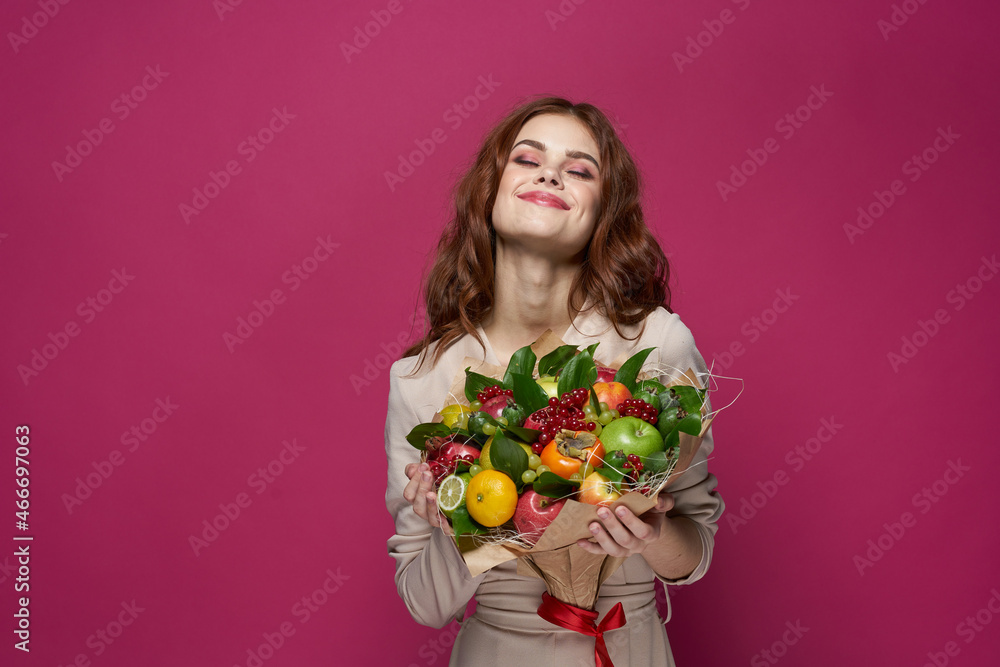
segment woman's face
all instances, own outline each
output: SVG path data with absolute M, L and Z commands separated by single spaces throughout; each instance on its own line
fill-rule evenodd
M 591 239 L 600 212 L 602 180 L 599 148 L 586 126 L 572 116 L 557 114 L 544 114 L 532 118 L 526 122 L 517 136 L 503 172 L 491 217 L 499 243 L 523 246 L 557 260 L 575 259 Z

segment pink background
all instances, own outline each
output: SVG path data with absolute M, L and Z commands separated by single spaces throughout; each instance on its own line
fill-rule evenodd
M 0 598 L 3 665 L 246 665 L 268 634 L 292 630 L 264 665 L 444 665 L 455 630 L 418 627 L 397 595 L 385 542 L 393 527 L 384 507 L 387 362 L 418 332 L 410 326 L 421 280 L 448 210 L 448 192 L 491 124 L 526 96 L 546 92 L 595 103 L 613 116 L 645 175 L 648 219 L 674 263 L 675 306 L 717 372 L 745 379 L 745 393 L 717 422 L 713 468 L 727 504 L 708 578 L 676 593 L 669 634 L 679 665 L 775 664 L 814 665 L 987 665 L 1000 651 L 1000 575 L 995 510 L 998 303 L 996 202 L 998 89 L 997 4 L 983 1 L 901 3 L 891 32 L 892 2 L 540 2 L 472 3 L 389 2 L 244 2 L 221 14 L 211 0 L 163 3 L 71 2 L 47 19 L 36 0 L 3 3 L 3 221 L 0 225 L 2 432 Z M 30 656 L 13 649 L 15 534 L 30 534 Z M 14 529 L 14 428 L 30 424 L 30 530 Z M 223 338 L 277 289 L 280 298 L 243 343 Z M 391 189 L 384 177 L 435 133 L 441 142 Z M 893 204 L 866 229 L 844 230 L 897 180 Z M 749 155 L 768 158 L 724 199 L 718 187 Z M 388 23 L 348 58 L 342 50 L 374 17 Z M 206 208 L 186 220 L 181 211 L 211 179 Z M 199 548 L 190 543 L 213 519 L 224 529 Z M 80 142 L 85 155 L 69 171 L 53 168 Z M 927 150 L 928 170 L 907 173 L 903 164 Z M 775 124 L 799 110 L 798 128 Z M 260 150 L 239 147 L 260 132 Z M 302 597 L 321 601 L 305 616 Z M 716 402 L 735 394 L 729 381 Z

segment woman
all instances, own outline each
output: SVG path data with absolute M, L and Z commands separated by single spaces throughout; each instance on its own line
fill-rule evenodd
M 427 422 L 444 402 L 467 357 L 505 367 L 513 353 L 551 328 L 566 343 L 584 345 L 600 342 L 595 356 L 609 364 L 647 347 L 656 347 L 646 366 L 703 372 L 707 370 L 687 327 L 669 310 L 668 261 L 643 222 L 637 168 L 606 117 L 595 106 L 542 97 L 518 107 L 490 132 L 477 158 L 456 189 L 456 213 L 442 237 L 426 289 L 429 333 L 391 366 L 386 441 L 388 464 L 387 506 L 395 521 L 396 534 L 387 541 L 390 554 L 396 561 L 396 586 L 415 621 L 437 628 L 463 616 L 468 601 L 475 595 L 477 611 L 462 623 L 451 657 L 451 665 L 495 664 L 594 665 L 594 639 L 546 622 L 536 612 L 545 588 L 541 580 L 517 575 L 514 560 L 472 578 L 436 508 L 432 475 L 403 437 L 416 423 Z M 709 432 L 693 464 L 649 512 L 639 518 L 627 510 L 619 517 L 603 509 L 590 527 L 594 540 L 578 542 L 585 550 L 628 558 L 603 585 L 596 607 L 601 619 L 616 602 L 623 603 L 627 624 L 604 635 L 614 665 L 673 665 L 669 644 L 654 602 L 654 577 L 668 584 L 693 583 L 708 569 L 723 503 L 704 464 L 713 446 Z

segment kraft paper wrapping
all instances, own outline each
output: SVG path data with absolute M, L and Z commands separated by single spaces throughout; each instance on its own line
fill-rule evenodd
M 518 574 L 543 578 L 549 594 L 559 600 L 584 609 L 593 609 L 602 583 L 624 562 L 623 558 L 592 554 L 575 545 L 578 539 L 593 539 L 588 526 L 595 521 L 601 522 L 597 516 L 598 506 L 583 503 L 570 499 L 532 548 L 526 549 L 513 544 L 496 542 L 479 536 L 462 536 L 457 539 L 459 549 L 472 576 L 476 576 L 504 562 L 519 558 Z M 711 419 L 705 419 L 699 436 L 680 433 L 674 469 L 656 491 L 666 490 L 690 465 L 711 423 Z M 464 392 L 466 367 L 489 377 L 502 378 L 505 369 L 467 357 L 450 391 L 457 402 L 468 405 Z M 656 493 L 649 497 L 637 492 L 628 492 L 610 505 L 611 510 L 624 505 L 638 516 L 656 506 Z M 553 332 L 547 331 L 531 347 L 539 359 L 564 343 Z M 702 388 L 693 370 L 689 369 L 669 385 L 686 385 Z M 620 359 L 612 368 L 620 367 L 626 359 Z M 642 379 L 649 377 L 649 373 L 639 373 Z

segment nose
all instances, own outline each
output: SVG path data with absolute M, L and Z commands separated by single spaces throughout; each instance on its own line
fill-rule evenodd
M 550 166 L 542 166 L 533 180 L 535 184 L 550 183 L 554 186 L 558 187 L 561 186 L 560 174 L 558 170 Z

